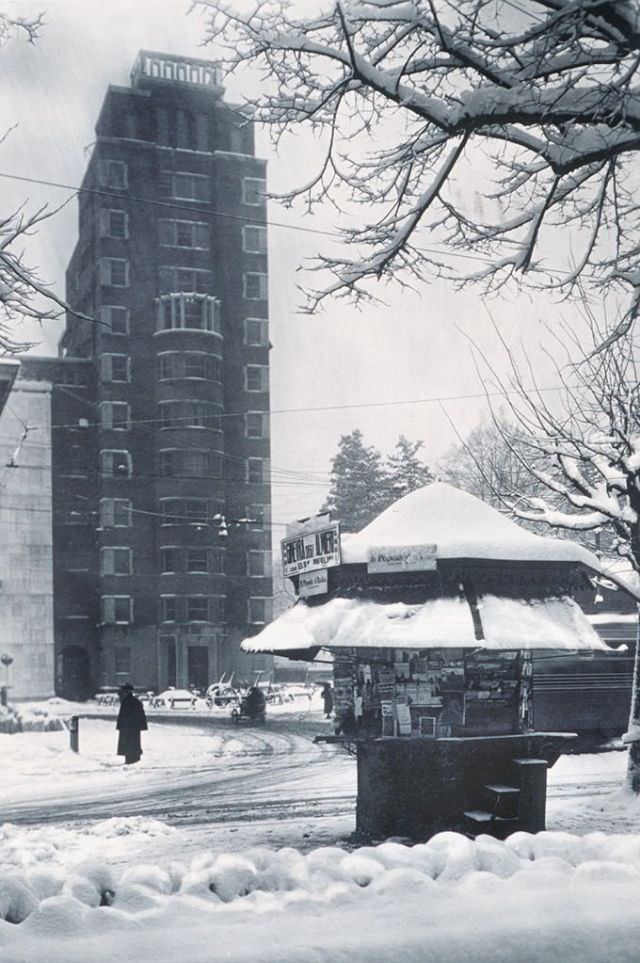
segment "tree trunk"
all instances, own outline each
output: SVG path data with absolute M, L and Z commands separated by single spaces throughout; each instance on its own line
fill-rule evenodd
M 626 782 L 628 789 L 636 795 L 640 795 L 640 604 L 637 605 L 638 619 L 636 633 L 636 642 L 633 669 L 633 676 L 628 731 L 629 746 Z

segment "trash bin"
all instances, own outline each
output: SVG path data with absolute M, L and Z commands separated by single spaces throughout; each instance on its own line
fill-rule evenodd
M 77 753 L 79 750 L 79 716 L 75 715 L 70 718 L 69 723 L 70 745 L 71 750 Z

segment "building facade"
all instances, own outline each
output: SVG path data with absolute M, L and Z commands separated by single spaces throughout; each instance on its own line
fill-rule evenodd
M 226 671 L 247 677 L 261 665 L 240 653 L 239 641 L 271 619 L 271 586 L 268 290 L 265 163 L 255 156 L 252 126 L 240 109 L 225 102 L 214 63 L 143 51 L 133 67 L 130 87 L 110 87 L 97 122 L 95 147 L 79 193 L 79 237 L 67 271 L 67 299 L 72 308 L 59 346 L 63 369 L 85 384 L 64 385 L 56 394 L 78 409 L 53 418 L 53 463 L 55 610 L 58 692 L 78 695 L 81 660 L 88 690 L 127 681 L 150 688 L 208 684 Z
M 0 360 L 0 546 L 0 686 L 7 686 L 10 699 L 50 697 L 54 690 L 54 647 L 52 541 L 51 402 L 52 384 L 42 379 L 15 379 L 20 369 L 16 361 Z

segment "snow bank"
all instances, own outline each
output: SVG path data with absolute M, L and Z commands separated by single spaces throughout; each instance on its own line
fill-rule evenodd
M 326 846 L 304 855 L 294 849 L 251 848 L 239 853 L 200 853 L 187 864 L 137 865 L 119 872 L 95 858 L 63 870 L 43 862 L 27 867 L 3 866 L 0 878 L 0 955 L 5 963 L 81 963 L 129 959 L 162 963 L 182 959 L 203 963 L 213 958 L 250 963 L 315 963 L 349 961 L 452 963 L 471 958 L 476 963 L 516 963 L 555 958 L 574 963 L 633 963 L 637 958 L 637 935 L 640 919 L 640 835 L 616 836 L 594 833 L 581 837 L 565 833 L 515 834 L 504 843 L 483 835 L 474 841 L 454 833 L 441 833 L 422 845 L 407 846 L 391 841 L 350 851 Z
M 57 717 L 50 717 L 47 711 L 41 708 L 31 708 L 27 706 L 15 706 L 11 704 L 7 706 L 0 706 L 0 733 L 12 734 L 17 732 L 34 731 L 53 731 L 63 729 L 65 724 Z

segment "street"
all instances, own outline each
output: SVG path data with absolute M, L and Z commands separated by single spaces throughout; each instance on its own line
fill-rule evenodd
M 147 816 L 177 827 L 325 819 L 355 820 L 356 766 L 354 757 L 342 748 L 313 740 L 328 728 L 318 713 L 283 712 L 275 716 L 262 726 L 234 726 L 228 717 L 189 713 L 151 717 L 144 758 L 139 767 L 124 767 L 113 755 L 113 719 L 108 716 L 80 719 L 80 753 L 71 760 L 77 763 L 70 782 L 63 783 L 49 776 L 34 785 L 32 770 L 29 793 L 12 792 L 9 786 L 3 813 L 4 821 L 25 825 L 68 824 L 126 816 Z M 563 757 L 549 772 L 548 809 L 550 828 L 578 830 L 571 811 L 574 804 L 581 801 L 594 804 L 620 786 L 624 770 L 624 753 L 613 752 L 587 757 Z M 67 733 L 59 733 L 63 756 L 68 760 Z M 182 748 L 197 746 L 195 754 Z M 581 820 L 589 819 L 582 808 Z
M 299 721 L 291 712 L 291 718 L 280 718 L 260 727 L 234 726 L 228 718 L 182 716 L 181 725 L 170 728 L 178 739 L 189 740 L 195 728 L 199 737 L 216 736 L 215 759 L 192 764 L 163 760 L 160 746 L 169 730 L 163 721 L 150 717 L 149 749 L 137 773 L 119 767 L 119 774 L 133 777 L 111 786 L 96 780 L 94 769 L 87 767 L 87 780 L 82 780 L 82 769 L 74 774 L 79 778 L 70 792 L 63 792 L 52 778 L 38 793 L 18 802 L 9 800 L 3 810 L 3 820 L 20 824 L 67 823 L 121 816 L 150 816 L 176 826 L 312 816 L 346 815 L 355 811 L 355 760 L 346 752 L 312 740 L 326 726 Z M 81 719 L 79 762 L 86 753 L 92 760 L 112 731 L 113 720 Z

